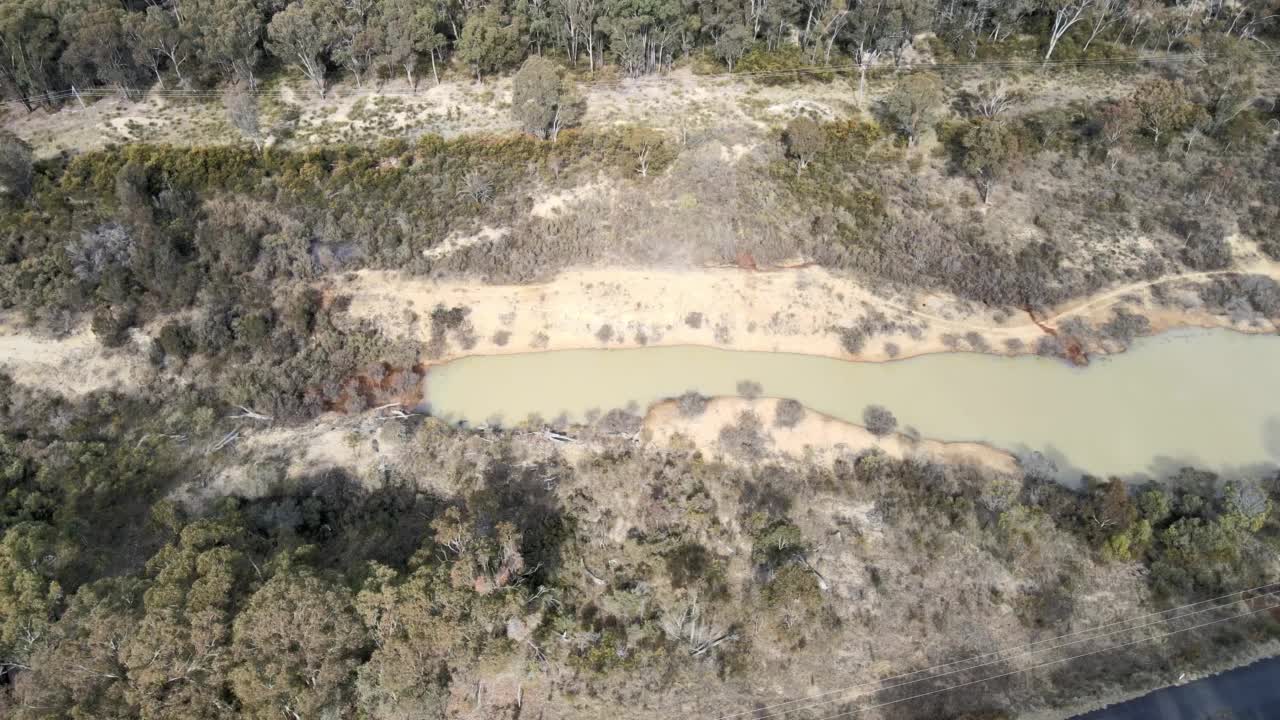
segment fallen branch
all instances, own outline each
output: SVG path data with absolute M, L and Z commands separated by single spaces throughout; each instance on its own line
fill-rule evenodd
M 240 435 L 239 428 L 230 432 L 226 435 L 218 442 L 207 449 L 205 454 L 210 454 L 220 450 L 239 439 Z
M 728 633 L 717 638 L 702 645 L 696 649 L 690 652 L 690 656 L 698 656 L 716 647 L 722 643 L 737 639 L 737 633 Z
M 264 415 L 244 406 L 237 406 L 242 412 L 238 415 L 229 415 L 228 418 L 241 419 L 249 419 L 265 421 L 270 421 L 274 419 L 270 416 Z
M 584 558 L 580 556 L 581 563 L 583 568 L 586 573 L 595 584 L 602 586 L 607 585 L 606 581 L 602 579 L 590 570 L 587 565 Z

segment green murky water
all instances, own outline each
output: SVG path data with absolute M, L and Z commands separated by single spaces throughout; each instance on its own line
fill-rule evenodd
M 1181 331 L 1139 341 L 1130 351 L 1077 369 L 1055 360 L 1036 357 L 1007 358 L 969 353 L 944 354 L 877 364 L 780 353 L 739 352 L 696 347 L 566 351 L 466 358 L 431 370 L 426 383 L 431 412 L 449 419 L 477 423 L 499 418 L 508 423 L 530 416 L 583 418 L 589 411 L 648 404 L 693 389 L 707 395 L 732 395 L 741 379 L 759 382 L 767 396 L 795 398 L 814 410 L 858 423 L 867 404 L 879 403 L 894 412 L 902 426 L 913 426 L 925 437 L 954 441 L 984 441 L 1015 452 L 1041 451 L 1068 476 L 1077 474 L 1160 475 L 1187 464 L 1229 472 L 1280 463 L 1280 336 L 1246 336 L 1227 331 Z

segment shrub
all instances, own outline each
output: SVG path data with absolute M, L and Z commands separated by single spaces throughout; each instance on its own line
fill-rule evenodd
M 0 191 L 19 198 L 24 197 L 30 192 L 33 180 L 33 155 L 30 145 L 7 130 L 0 130 Z
M 1127 346 L 1136 338 L 1150 332 L 1150 321 L 1145 315 L 1133 313 L 1123 308 L 1116 308 L 1111 319 L 1102 325 L 1100 329 L 1107 336 L 1123 345 Z
M 677 407 L 681 415 L 685 417 L 695 417 L 704 413 L 708 405 L 708 398 L 695 391 L 691 390 L 681 395 L 677 398 Z
M 763 393 L 763 388 L 761 384 L 757 382 L 749 380 L 743 380 L 738 382 L 736 388 L 738 395 L 748 399 L 754 399 L 760 397 Z
M 686 315 L 684 322 L 687 326 L 694 329 L 700 329 L 703 322 L 703 314 L 700 312 L 691 312 Z
M 879 405 L 871 405 L 865 408 L 863 414 L 863 421 L 865 428 L 878 437 L 883 437 L 893 432 L 897 426 L 897 419 L 889 410 Z
M 755 533 L 751 557 L 754 562 L 768 568 L 776 568 L 784 566 L 797 557 L 804 555 L 808 548 L 804 541 L 800 528 L 787 520 L 777 520 Z
M 767 436 L 763 434 L 763 426 L 758 416 L 749 411 L 744 411 L 738 416 L 736 424 L 723 426 L 719 434 L 719 441 L 721 445 L 730 455 L 752 462 L 762 459 L 766 453 L 766 446 L 769 440 Z
M 97 307 L 90 322 L 92 331 L 101 343 L 107 347 L 120 347 L 128 341 L 128 330 L 135 323 L 135 316 L 132 306 L 104 306 Z
M 783 134 L 783 141 L 787 157 L 797 161 L 797 173 L 802 172 L 809 163 L 826 148 L 826 136 L 815 121 L 807 117 L 796 117 L 789 122 Z
M 813 63 L 809 62 L 801 48 L 797 45 L 787 43 L 770 50 L 765 45 L 757 44 L 745 53 L 737 63 L 734 70 L 739 73 L 770 73 L 753 78 L 758 82 L 767 85 L 777 85 L 810 80 L 829 81 L 832 77 L 832 73 L 812 70 Z
M 1175 225 L 1175 230 L 1185 239 L 1181 254 L 1182 260 L 1189 266 L 1195 269 L 1204 271 L 1225 269 L 1232 263 L 1232 252 L 1226 240 L 1224 231 L 1219 226 L 1202 223 L 1198 220 L 1183 220 Z
M 778 427 L 791 428 L 795 426 L 804 419 L 806 412 L 804 407 L 799 401 L 792 399 L 784 399 L 779 401 L 775 409 L 775 417 L 774 422 Z
M 195 342 L 190 328 L 184 324 L 176 321 L 171 321 L 163 325 L 157 341 L 166 356 L 173 357 L 183 360 L 187 359 L 195 350 Z

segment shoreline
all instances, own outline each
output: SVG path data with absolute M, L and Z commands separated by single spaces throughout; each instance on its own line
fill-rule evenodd
M 1182 329 L 1224 329 L 1251 336 L 1280 333 L 1280 318 L 1235 319 L 1200 308 L 1159 306 L 1140 294 L 1152 287 L 1216 276 L 1260 275 L 1280 279 L 1280 263 L 1262 260 L 1231 270 L 1173 276 L 1115 288 L 1062 304 L 1038 321 L 1016 319 L 1005 312 L 937 293 L 888 298 L 876 294 L 852 278 L 840 277 L 806 262 L 759 270 L 722 267 L 685 270 L 607 268 L 565 271 L 542 283 L 522 285 L 488 285 L 404 275 L 396 271 L 365 270 L 321 281 L 320 288 L 351 297 L 350 321 L 372 321 L 389 339 L 424 348 L 419 365 L 428 373 L 430 368 L 470 357 L 581 350 L 633 350 L 648 347 L 701 347 L 732 351 L 782 353 L 825 357 L 850 362 L 882 363 L 942 353 L 971 353 L 1010 358 L 1036 354 L 1035 342 L 1048 335 L 1041 324 L 1060 328 L 1063 321 L 1078 318 L 1098 326 L 1121 306 L 1148 319 L 1147 331 L 1134 339 L 1151 338 Z M 143 329 L 134 329 L 134 348 L 107 349 L 95 341 L 86 321 L 61 337 L 28 330 L 13 313 L 0 313 L 0 367 L 20 382 L 77 396 L 100 389 L 137 387 L 145 373 L 145 345 L 153 339 Z M 445 331 L 442 350 L 432 358 L 430 310 L 436 307 L 466 308 L 465 339 L 457 328 Z M 1121 354 L 1129 346 L 1093 341 L 1084 347 L 1089 359 Z M 849 352 L 838 330 L 870 323 L 857 352 Z M 982 345 L 976 348 L 966 333 L 979 335 Z M 68 385 L 68 372 L 79 380 Z
M 946 295 L 919 293 L 902 298 L 879 296 L 855 280 L 806 264 L 757 271 L 723 267 L 683 270 L 605 268 L 565 271 L 545 282 L 526 285 L 487 285 L 405 276 L 393 271 L 361 271 L 325 288 L 351 297 L 351 318 L 374 321 L 391 339 L 422 343 L 428 350 L 421 364 L 428 368 L 468 357 L 573 350 L 613 350 L 682 346 L 820 356 L 852 362 L 887 362 L 940 353 L 969 352 L 1004 357 L 1040 355 L 1035 344 L 1063 329 L 1064 322 L 1078 320 L 1097 330 L 1120 308 L 1147 318 L 1147 330 L 1133 338 L 1151 337 L 1182 328 L 1226 329 L 1245 334 L 1280 333 L 1280 318 L 1234 318 L 1199 307 L 1157 305 L 1150 297 L 1150 288 L 1220 276 L 1260 275 L 1280 279 L 1280 263 L 1261 260 L 1234 270 L 1178 275 L 1114 288 L 1058 305 L 1039 319 L 1023 318 Z M 433 357 L 430 348 L 437 330 L 426 315 L 435 307 L 466 309 L 466 332 L 445 331 Z M 1123 353 L 1128 346 L 1110 338 L 1066 338 L 1066 343 L 1078 342 L 1087 359 Z M 705 312 L 706 308 L 730 306 L 733 312 Z M 1055 356 L 1069 362 L 1069 353 L 1060 352 Z M 1177 298 L 1190 305 L 1194 297 Z M 1188 296 L 1185 288 L 1170 291 Z

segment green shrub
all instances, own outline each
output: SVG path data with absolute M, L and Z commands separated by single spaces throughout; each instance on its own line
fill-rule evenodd
M 769 73 L 752 79 L 764 85 L 780 85 L 805 81 L 817 81 L 828 82 L 835 78 L 833 73 L 801 69 L 813 65 L 799 46 L 786 44 L 771 50 L 762 45 L 756 45 L 746 52 L 733 69 L 735 74 Z

